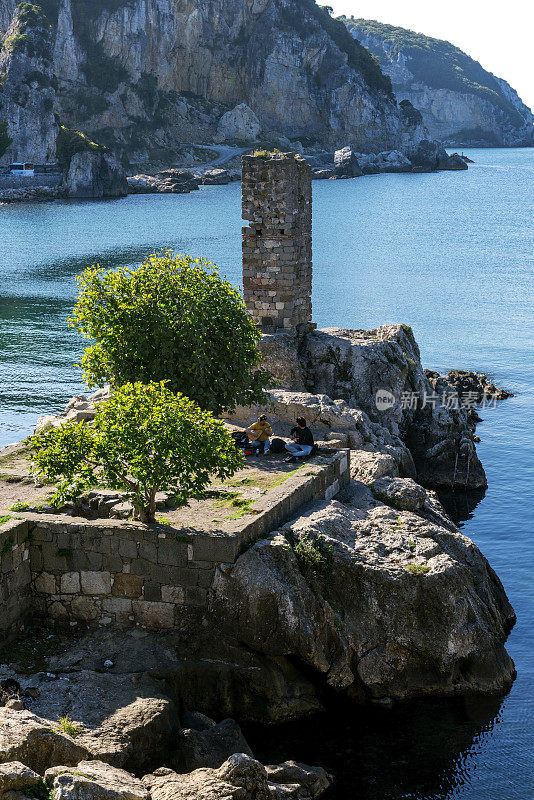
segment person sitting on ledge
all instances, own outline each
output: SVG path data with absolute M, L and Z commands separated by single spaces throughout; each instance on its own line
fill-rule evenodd
M 270 437 L 274 434 L 266 415 L 261 415 L 256 422 L 251 425 L 246 431 L 249 437 L 250 442 L 257 442 L 263 445 L 263 454 L 267 455 L 270 451 Z
M 286 444 L 286 449 L 291 455 L 287 461 L 295 461 L 310 455 L 314 446 L 314 440 L 312 432 L 307 426 L 306 420 L 302 417 L 296 419 L 297 425 L 291 432 L 292 442 Z

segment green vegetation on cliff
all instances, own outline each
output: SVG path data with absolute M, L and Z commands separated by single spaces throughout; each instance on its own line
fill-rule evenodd
M 62 125 L 56 140 L 56 150 L 58 162 L 63 165 L 68 165 L 73 156 L 77 153 L 89 151 L 97 152 L 98 151 L 105 152 L 107 148 L 92 141 L 84 134 L 79 131 L 69 129 Z
M 393 98 L 391 80 L 382 71 L 378 61 L 370 52 L 351 36 L 344 24 L 339 20 L 332 17 L 327 6 L 323 7 L 318 6 L 314 0 L 301 0 L 296 6 L 301 5 L 320 27 L 327 32 L 330 37 L 341 51 L 346 54 L 348 63 L 353 69 L 361 73 L 365 81 L 371 89 L 380 91 Z M 310 33 L 310 29 L 299 8 L 293 9 L 286 7 L 281 10 L 281 16 L 283 23 L 296 30 L 304 36 Z
M 383 45 L 387 53 L 402 54 L 408 59 L 407 67 L 418 81 L 435 89 L 447 89 L 458 92 L 474 94 L 486 100 L 506 113 L 514 125 L 518 127 L 523 123 L 523 119 L 505 95 L 495 77 L 464 52 L 447 41 L 434 38 L 402 28 L 371 20 L 348 18 L 342 18 L 343 23 L 354 36 L 362 35 L 376 37 Z

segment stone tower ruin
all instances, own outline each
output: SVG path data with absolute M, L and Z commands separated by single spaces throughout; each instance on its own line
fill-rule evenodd
M 265 155 L 245 155 L 242 160 L 242 218 L 249 221 L 249 226 L 243 228 L 243 272 L 244 298 L 247 308 L 263 333 L 272 333 L 281 330 L 288 332 L 303 330 L 299 327 L 311 323 L 312 309 L 311 297 L 312 287 L 312 198 L 311 169 L 303 158 L 291 154 L 269 154 Z

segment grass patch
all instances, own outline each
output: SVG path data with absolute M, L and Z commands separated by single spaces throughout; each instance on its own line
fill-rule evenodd
M 65 716 L 58 718 L 58 727 L 61 731 L 70 736 L 74 738 L 82 733 L 82 730 L 75 723 L 74 724 L 67 713 Z
M 9 510 L 12 511 L 16 512 L 28 510 L 30 507 L 28 503 L 19 499 L 11 506 Z
M 170 519 L 164 515 L 156 514 L 156 522 L 159 524 L 167 525 L 172 527 L 172 523 Z
M 12 519 L 11 515 L 7 514 L 9 515 L 0 515 L 0 525 L 2 525 Z
M 303 464 L 295 469 L 289 472 L 282 474 L 269 484 L 267 491 L 277 488 L 285 483 L 288 479 L 296 474 L 303 469 Z
M 406 570 L 415 575 L 425 574 L 430 571 L 430 567 L 427 565 L 417 565 L 409 565 L 405 567 Z

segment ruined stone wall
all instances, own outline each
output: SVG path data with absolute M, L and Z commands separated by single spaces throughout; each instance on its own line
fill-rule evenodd
M 281 329 L 294 330 L 300 325 L 311 323 L 312 311 L 311 299 L 312 287 L 312 200 L 311 169 L 304 159 L 287 154 L 262 156 L 246 155 L 242 160 L 242 216 L 251 223 L 243 229 L 243 279 L 245 304 L 263 333 Z
M 2 526 L 0 533 L 0 601 L 1 605 L 0 622 L 0 641 L 5 642 L 21 630 L 30 612 L 31 601 L 30 590 L 31 579 L 30 562 L 30 542 L 29 525 L 27 521 L 9 520 Z
M 234 563 L 241 551 L 258 539 L 279 527 L 310 501 L 329 499 L 348 483 L 350 475 L 349 451 L 343 450 L 326 456 L 267 493 L 254 503 L 253 514 L 248 519 L 236 521 L 232 531 L 207 532 L 175 529 L 171 527 L 108 519 L 89 520 L 67 516 L 20 512 L 22 519 L 10 521 L 0 528 L 0 546 L 2 550 L 0 588 L 4 610 L 0 620 L 0 643 L 18 631 L 28 616 L 69 625 L 84 623 L 124 628 L 139 626 L 159 630 L 185 627 L 207 612 L 216 571 L 222 564 Z

